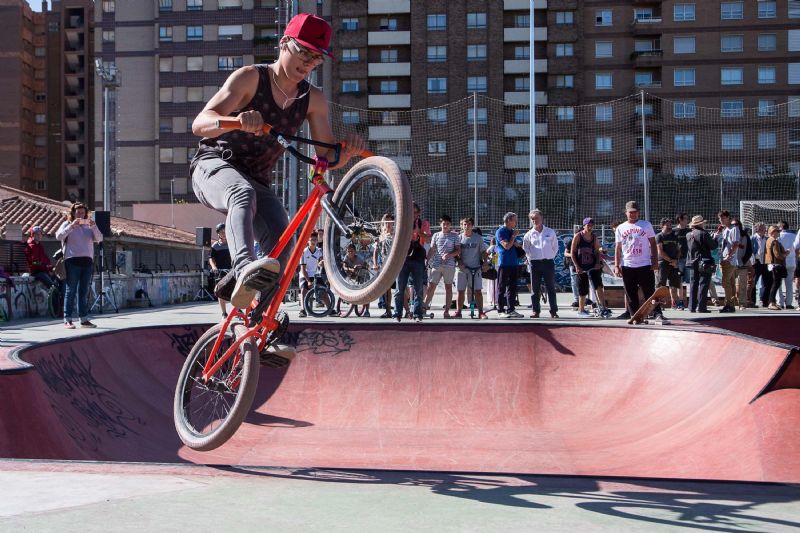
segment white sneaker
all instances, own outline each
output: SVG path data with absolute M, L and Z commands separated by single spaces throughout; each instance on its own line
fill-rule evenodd
M 582 310 L 577 313 L 578 318 L 587 318 L 591 317 L 590 312 L 589 314 L 586 310 Z
M 515 311 L 511 311 L 505 316 L 508 318 L 514 319 L 518 318 L 522 318 L 524 316 L 519 313 Z
M 240 309 L 245 309 L 252 301 L 259 292 L 268 289 L 277 282 L 280 270 L 280 264 L 278 260 L 268 257 L 263 258 L 252 262 L 246 265 L 238 276 L 237 281 L 230 300 L 232 305 Z

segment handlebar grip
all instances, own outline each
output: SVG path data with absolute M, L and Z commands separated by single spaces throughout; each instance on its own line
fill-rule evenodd
M 215 127 L 219 129 L 229 130 L 238 129 L 241 127 L 241 120 L 236 117 L 231 117 L 227 118 L 220 118 L 215 121 Z M 272 126 L 268 124 L 263 124 L 262 129 L 263 133 L 268 134 L 272 130 Z

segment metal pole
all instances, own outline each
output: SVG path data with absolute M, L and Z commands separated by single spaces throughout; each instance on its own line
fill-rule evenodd
M 530 168 L 529 179 L 529 206 L 531 211 L 536 208 L 536 129 L 535 95 L 536 93 L 535 72 L 535 32 L 534 1 L 531 1 L 529 11 L 529 75 L 529 104 L 530 108 L 529 119 L 529 164 Z
M 795 170 L 796 190 L 796 199 L 797 203 L 796 210 L 796 214 L 797 218 L 796 223 L 794 226 L 796 229 L 800 224 L 800 170 Z
M 104 95 L 104 142 L 103 147 L 104 151 L 103 168 L 103 206 L 104 210 L 111 211 L 111 206 L 110 161 L 110 152 L 109 148 L 110 142 L 110 126 L 109 122 L 110 92 L 109 87 L 105 84 L 105 80 L 103 80 L 104 85 L 103 89 Z
M 477 214 L 478 210 L 478 133 L 477 122 L 478 124 L 477 111 L 477 92 L 473 92 L 473 142 L 474 146 L 473 159 L 473 170 L 475 183 L 474 186 L 474 225 L 478 226 L 478 218 Z
M 643 171 L 644 193 L 644 215 L 645 220 L 650 220 L 649 205 L 649 182 L 647 172 L 647 160 L 646 131 L 645 108 L 645 94 L 643 90 L 640 92 L 641 100 L 641 107 L 640 111 L 641 113 L 642 135 L 642 161 Z
M 171 215 L 171 227 L 175 229 L 174 214 L 174 178 L 175 180 L 174 176 L 171 180 L 170 185 L 170 193 Z

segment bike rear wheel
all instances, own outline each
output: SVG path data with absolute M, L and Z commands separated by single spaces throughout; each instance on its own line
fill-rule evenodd
M 305 310 L 308 315 L 318 318 L 329 316 L 334 306 L 334 302 L 335 298 L 332 292 L 328 288 L 318 285 L 309 289 L 305 295 L 303 305 Z
M 211 353 L 222 328 L 223 324 L 216 324 L 202 335 L 194 345 L 186 359 L 179 377 L 174 398 L 174 420 L 176 429 L 183 443 L 194 450 L 205 451 L 214 449 L 225 443 L 235 433 L 250 410 L 256 391 L 259 373 L 259 358 L 255 336 L 242 341 L 238 354 L 233 354 L 207 382 L 202 380 L 203 368 L 210 357 L 218 358 L 232 345 L 235 339 L 245 334 L 248 330 L 242 325 L 231 326 L 227 329 L 218 353 Z
M 343 318 L 349 317 L 353 312 L 356 316 L 360 317 L 364 315 L 367 309 L 367 305 L 360 305 L 351 303 L 340 299 L 340 316 Z
M 61 291 L 54 285 L 48 290 L 47 303 L 48 312 L 51 318 L 58 318 L 63 315 L 63 300 L 61 296 Z
M 379 298 L 394 282 L 407 256 L 413 227 L 413 215 L 410 185 L 396 163 L 384 157 L 370 157 L 354 165 L 337 186 L 333 198 L 333 204 L 338 216 L 352 233 L 350 238 L 326 215 L 324 255 L 329 282 L 333 291 L 348 302 L 363 305 Z M 355 244 L 357 255 L 371 263 L 377 247 L 379 259 L 364 275 L 356 278 L 350 277 L 342 266 L 349 243 Z M 384 215 L 392 216 L 393 224 L 381 222 Z M 387 239 L 381 239 L 381 229 L 386 229 Z

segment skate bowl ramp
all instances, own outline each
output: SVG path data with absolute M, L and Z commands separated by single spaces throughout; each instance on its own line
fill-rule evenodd
M 468 329 L 442 325 L 385 327 L 381 324 L 317 326 L 298 324 L 290 332 L 299 354 L 287 369 L 262 368 L 254 409 L 236 435 L 219 449 L 201 454 L 181 445 L 172 422 L 173 391 L 184 355 L 204 329 L 200 326 L 133 329 L 35 345 L 14 355 L 33 366 L 28 370 L 0 375 L 0 457 L 15 458 L 337 468 L 346 468 L 800 482 L 800 365 L 792 347 L 708 328 L 651 328 L 479 324 Z

